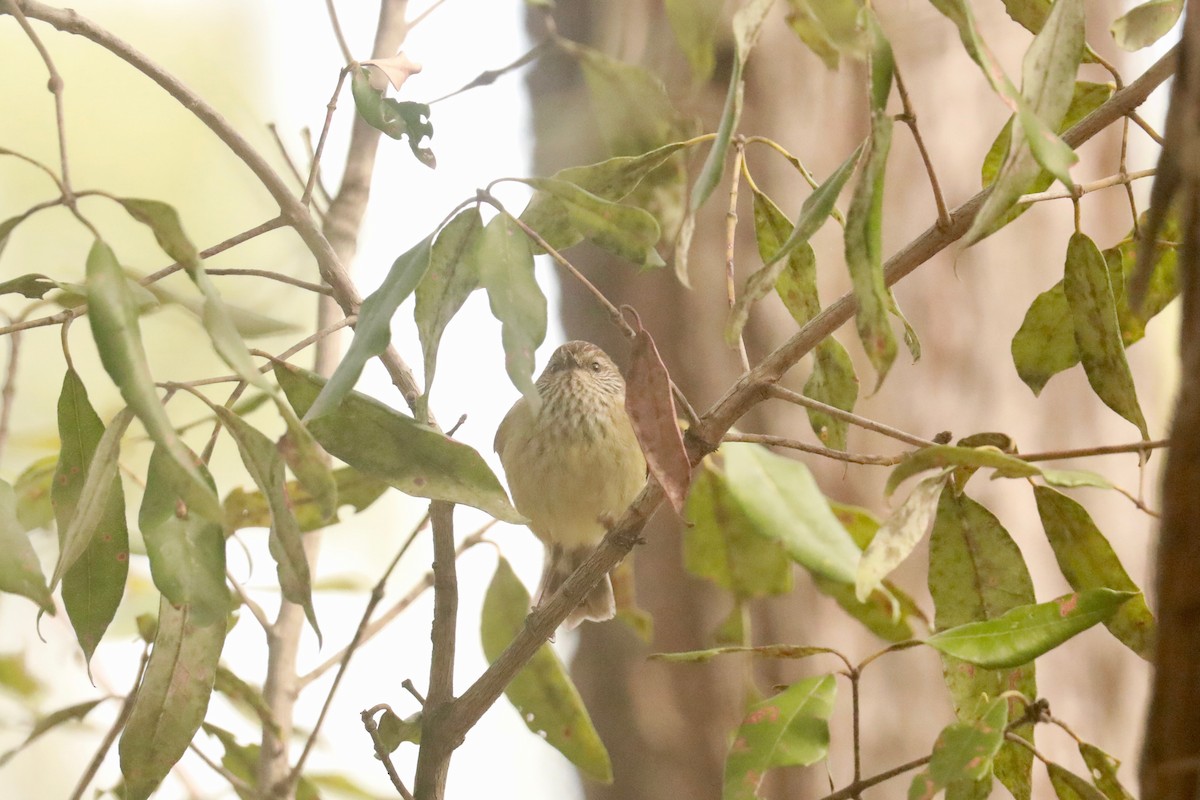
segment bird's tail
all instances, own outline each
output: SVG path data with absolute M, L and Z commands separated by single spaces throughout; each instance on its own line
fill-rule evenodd
M 593 548 L 589 546 L 567 549 L 559 545 L 547 545 L 545 559 L 537 596 L 538 605 L 550 598 L 575 570 L 581 564 L 591 555 Z M 613 588 L 609 576 L 605 575 L 602 581 L 594 587 L 578 606 L 568 616 L 562 625 L 569 631 L 585 620 L 604 621 L 615 617 L 615 602 Z

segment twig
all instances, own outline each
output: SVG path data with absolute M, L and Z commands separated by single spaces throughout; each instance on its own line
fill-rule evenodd
M 406 23 L 406 32 L 411 30 L 420 24 L 439 7 L 446 1 L 444 0 L 437 0 L 425 9 L 412 20 Z
M 346 40 L 339 21 L 335 5 L 333 0 L 326 0 L 325 4 L 330 21 L 331 27 L 346 64 L 349 65 L 354 61 L 350 48 Z
M 1159 440 L 1141 441 L 1127 444 L 1102 446 L 1065 450 L 1048 451 L 1026 454 L 1014 454 L 1014 456 L 1028 462 L 1061 460 L 1102 455 L 1130 453 L 1144 453 L 1157 449 L 1166 448 L 1171 444 L 1168 438 Z
M 401 686 L 415 698 L 423 708 L 426 704 L 426 699 L 416 688 L 411 679 L 406 678 L 402 683 Z
M 81 776 L 68 800 L 80 800 L 106 757 L 109 750 L 131 715 L 136 697 L 148 662 L 150 651 L 150 643 L 145 643 L 133 685 L 123 701 L 117 717 L 103 738 L 96 752 Z
M 922 438 L 873 420 L 816 400 L 776 384 L 771 384 L 767 390 L 768 394 L 782 400 L 811 409 L 856 426 L 879 433 L 902 442 L 920 447 L 934 446 L 935 442 Z
M 210 275 L 223 276 L 248 276 L 265 278 L 304 289 L 311 292 L 328 296 L 332 294 L 331 289 L 327 286 L 306 281 L 281 273 L 268 270 L 247 268 L 224 268 L 218 269 L 206 268 L 205 272 Z
M 1010 731 L 1005 730 L 1004 738 L 1008 741 L 1021 745 L 1034 755 L 1038 760 L 1048 765 L 1053 763 L 1036 749 L 1034 745 L 1022 737 Z
M 3 463 L 3 452 L 7 443 L 15 395 L 17 373 L 21 348 L 21 333 L 15 332 L 9 338 L 9 356 L 5 367 L 3 385 L 0 389 L 0 463 Z
M 296 180 L 297 184 L 302 187 L 305 185 L 305 180 L 295 163 L 291 157 L 275 123 L 271 122 L 266 126 L 271 134 L 274 142 L 289 171 Z
M 382 708 L 377 706 L 371 709 L 365 710 L 360 715 L 365 728 L 372 740 L 376 756 L 384 765 L 386 771 L 394 787 L 404 800 L 413 800 L 413 795 L 403 783 L 397 772 L 387 749 L 379 738 L 377 725 L 372 715 Z
M 229 783 L 240 796 L 252 797 L 256 794 L 255 788 L 243 779 L 230 771 L 202 751 L 195 743 L 191 742 L 187 747 L 204 763 Z
M 1137 111 L 1131 110 L 1127 115 L 1129 119 L 1139 126 L 1158 146 L 1162 147 L 1165 143 L 1163 138 Z
M 1060 190 L 1043 192 L 1024 195 L 1018 198 L 1017 203 L 1022 204 L 1039 202 L 1060 199 L 1076 199 L 1081 195 L 1118 185 L 1130 185 L 1133 181 L 1154 176 L 1156 171 L 1151 169 L 1129 173 L 1122 173 L 1109 176 L 1090 183 L 1077 185 L 1075 193 Z
M 752 443 L 798 450 L 839 461 L 858 464 L 878 466 L 893 466 L 903 461 L 904 455 L 890 456 L 859 454 L 850 453 L 779 436 L 764 434 L 729 432 L 723 436 L 723 441 Z
M 943 228 L 950 226 L 950 217 L 931 158 L 918 128 L 916 114 L 912 105 L 898 66 L 894 66 L 894 78 L 903 109 L 903 113 L 896 118 L 905 123 L 909 128 L 924 164 L 937 209 L 937 226 Z
M 265 631 L 269 631 L 271 625 L 270 621 L 262 607 L 257 602 L 252 599 L 233 575 L 231 571 L 226 568 L 226 576 L 230 585 L 238 596 L 240 600 L 250 611 L 260 625 Z
M 930 762 L 932 755 L 926 755 L 878 774 L 855 782 L 839 790 L 824 796 L 819 800 L 848 800 L 855 797 L 864 790 L 902 774 L 918 768 Z
M 422 735 L 414 782 L 414 796 L 420 800 L 440 800 L 443 796 L 451 757 L 461 738 L 448 733 L 444 715 L 453 702 L 453 674 L 455 658 L 458 596 L 453 524 L 453 504 L 446 501 L 433 501 L 430 506 L 434 551 L 434 612 L 432 628 L 432 648 L 428 687 L 422 720 Z
M 311 129 L 307 127 L 301 128 L 301 137 L 304 142 L 310 169 L 315 162 L 316 156 Z M 318 170 L 316 180 L 316 190 L 321 196 L 324 202 L 328 205 L 331 201 L 331 195 L 326 187 L 319 171 Z
M 342 89 L 346 78 L 353 66 L 348 66 L 339 71 L 334 91 L 326 107 L 326 115 L 320 135 L 309 166 L 309 176 L 304 185 L 303 193 L 300 201 L 302 205 L 309 205 L 313 191 L 319 180 L 320 164 L 327 138 L 337 106 L 337 99 Z M 332 0 L 326 0 L 332 9 Z
M 451 98 L 472 89 L 489 85 L 504 74 L 521 67 L 537 58 L 551 40 L 546 39 L 533 46 L 530 50 L 512 62 L 498 69 L 485 71 L 468 83 L 456 90 L 428 102 L 427 104 L 432 105 Z M 443 0 L 439 0 L 410 24 L 410 28 L 419 22 Z

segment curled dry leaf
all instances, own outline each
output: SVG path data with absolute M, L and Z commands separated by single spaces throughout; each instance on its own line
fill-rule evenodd
M 691 467 L 678 424 L 669 375 L 651 336 L 641 325 L 635 314 L 636 334 L 633 345 L 626 391 L 626 408 L 646 458 L 649 471 L 659 483 L 677 513 L 682 513 L 691 479 Z
M 406 56 L 404 52 L 400 51 L 388 58 L 372 59 L 361 62 L 364 66 L 370 67 L 371 87 L 378 91 L 383 91 L 386 87 L 385 81 L 390 82 L 393 88 L 398 91 L 406 80 L 412 75 L 421 72 L 423 67 Z

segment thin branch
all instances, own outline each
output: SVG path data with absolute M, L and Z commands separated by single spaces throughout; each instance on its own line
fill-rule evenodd
M 377 758 L 382 762 L 389 777 L 394 787 L 404 800 L 413 800 L 413 795 L 407 788 L 399 776 L 391 759 L 390 754 L 379 737 L 378 726 L 375 722 L 373 716 L 381 708 L 377 706 L 371 709 L 365 710 L 360 715 L 365 728 L 372 740 Z
M 252 599 L 233 575 L 231 571 L 227 569 L 226 576 L 230 585 L 238 596 L 241 602 L 249 609 L 256 620 L 265 631 L 269 631 L 271 625 L 270 621 L 263 608 L 257 602 Z
M 1169 439 L 1142 441 L 1119 445 L 1099 446 L 1075 449 L 1039 452 L 1026 454 L 1014 454 L 1014 456 L 1028 462 L 1052 461 L 1112 454 L 1135 453 L 1143 454 L 1153 450 L 1165 448 L 1171 444 Z
M 367 626 L 359 646 L 368 641 L 387 627 L 397 617 L 406 610 L 426 591 L 433 586 L 434 578 L 433 572 L 429 571 L 401 598 L 390 608 Z M 302 689 L 321 677 L 326 672 L 340 664 L 345 652 L 344 648 L 298 679 L 298 687 Z M 463 553 L 484 541 L 484 535 L 495 523 L 494 519 L 461 542 L 456 551 L 456 557 L 460 557 Z
M 764 434 L 729 432 L 723 436 L 723 441 L 754 443 L 769 446 L 789 448 L 829 458 L 834 460 L 851 463 L 876 466 L 894 466 L 902 461 L 906 455 L 889 456 L 858 454 L 850 453 L 779 436 Z
M 150 654 L 150 643 L 145 643 L 134 683 L 125 698 L 115 720 L 103 738 L 96 752 L 81 776 L 68 800 L 80 800 L 106 757 L 108 752 L 127 722 L 132 712 L 138 689 L 143 678 Z
M 320 164 L 327 138 L 337 106 L 337 101 L 347 76 L 353 67 L 349 66 L 339 71 L 334 91 L 326 107 L 326 115 L 320 135 L 309 165 L 309 177 L 304 183 L 304 190 L 300 201 L 302 205 L 309 206 L 314 188 L 319 182 Z M 333 0 L 327 0 L 331 5 Z
M 334 0 L 326 0 L 325 4 L 330 21 L 331 27 L 339 47 L 342 53 L 344 61 L 347 65 L 351 64 L 354 60 L 351 50 L 348 44 L 341 27 L 334 2 Z
M 316 160 L 316 155 L 311 129 L 307 127 L 301 128 L 301 137 L 305 144 L 310 170 Z M 326 187 L 319 171 L 317 171 L 316 184 L 316 192 L 318 192 L 327 206 L 332 200 L 331 195 Z
M 255 788 L 243 779 L 230 771 L 202 751 L 193 741 L 188 746 L 191 751 L 205 764 L 229 783 L 240 796 L 251 797 L 255 795 Z
M 873 420 L 816 400 L 776 384 L 771 384 L 767 390 L 768 394 L 776 398 L 820 412 L 834 418 L 862 428 L 876 432 L 905 443 L 920 447 L 934 446 L 936 442 L 922 438 Z
M 1159 146 L 1164 146 L 1165 141 L 1161 135 L 1137 112 L 1131 110 L 1127 116 L 1131 120 L 1136 124 Z
M 332 292 L 328 286 L 317 284 L 299 279 L 282 273 L 262 269 L 240 268 L 226 268 L 216 269 L 206 268 L 205 272 L 209 275 L 224 276 L 248 276 L 265 278 L 297 287 L 315 293 L 330 296 Z
M 444 0 L 435 0 L 432 4 L 425 9 L 410 21 L 406 23 L 406 30 L 410 31 L 422 23 L 430 15 L 446 1 Z
M 298 185 L 304 186 L 305 182 L 304 178 L 300 173 L 299 169 L 291 157 L 275 123 L 271 122 L 266 126 L 271 134 L 274 142 L 289 171 L 296 180 Z
M 894 75 L 896 84 L 903 109 L 903 114 L 899 115 L 898 119 L 906 124 L 909 128 L 924 164 L 937 209 L 937 226 L 944 228 L 950 226 L 950 219 L 948 211 L 932 161 L 919 130 L 915 111 L 912 105 L 899 68 L 895 66 Z
M 1157 170 L 1149 169 L 1126 174 L 1122 173 L 1109 176 L 1090 183 L 1076 185 L 1076 192 L 1071 192 L 1059 190 L 1022 195 L 1017 200 L 1017 204 L 1033 203 L 1051 200 L 1064 199 L 1076 199 L 1081 195 L 1118 185 L 1128 185 L 1137 180 L 1154 176 Z
M 3 452 L 7 443 L 15 396 L 17 375 L 21 346 L 21 336 L 18 331 L 9 337 L 9 355 L 4 372 L 3 385 L 0 389 L 0 464 L 3 460 Z
M 825 796 L 819 800 L 848 800 L 856 796 L 866 789 L 886 781 L 892 778 L 923 766 L 929 763 L 932 757 L 931 755 L 926 755 L 878 774 L 855 782 L 839 790 Z
M 401 686 L 413 696 L 421 707 L 426 706 L 426 699 L 416 688 L 411 679 L 406 678 L 402 682 Z

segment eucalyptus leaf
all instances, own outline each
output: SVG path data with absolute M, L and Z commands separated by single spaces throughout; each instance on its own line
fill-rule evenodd
M 0 479 L 0 591 L 20 595 L 32 600 L 45 613 L 54 614 L 55 608 L 39 562 L 27 535 L 17 518 L 15 493 L 11 485 Z

